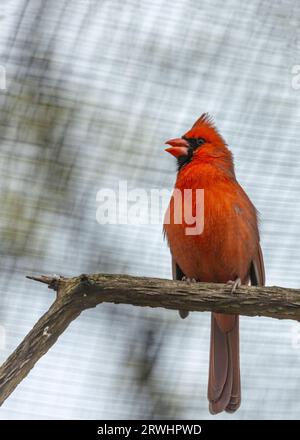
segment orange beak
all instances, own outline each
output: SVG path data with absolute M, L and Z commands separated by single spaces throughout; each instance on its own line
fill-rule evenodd
M 176 138 L 178 139 L 172 139 L 165 142 L 165 144 L 171 145 L 171 147 L 165 149 L 165 151 L 166 151 L 176 157 L 176 158 L 182 156 L 187 156 L 188 154 L 189 145 L 187 141 L 186 140 L 181 138 Z

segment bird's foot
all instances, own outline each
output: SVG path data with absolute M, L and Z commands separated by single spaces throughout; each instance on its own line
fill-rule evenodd
M 226 287 L 227 285 L 229 289 L 231 294 L 234 294 L 239 287 L 240 287 L 242 283 L 240 278 L 236 278 L 234 281 L 230 280 L 226 283 Z
M 193 278 L 189 278 L 185 276 L 183 276 L 182 279 L 183 282 L 184 280 L 187 284 L 191 285 L 190 284 L 198 282 Z

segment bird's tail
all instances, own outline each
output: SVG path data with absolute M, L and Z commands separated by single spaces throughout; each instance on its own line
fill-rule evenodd
M 209 369 L 208 395 L 209 403 L 209 409 L 212 414 L 216 414 L 222 411 L 233 412 L 237 410 L 240 405 L 241 399 L 240 374 L 239 355 L 239 315 L 228 315 L 212 313 L 211 320 L 210 364 Z

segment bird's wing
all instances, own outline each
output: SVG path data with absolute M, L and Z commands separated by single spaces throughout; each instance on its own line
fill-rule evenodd
M 172 274 L 173 280 L 182 280 L 185 275 L 179 266 L 176 262 L 172 256 Z M 189 312 L 185 310 L 179 310 L 179 314 L 182 319 L 184 319 L 188 316 Z
M 266 285 L 265 284 L 265 272 L 263 256 L 260 244 L 258 246 L 257 252 L 254 258 L 251 263 L 250 272 L 250 277 L 251 285 L 262 286 Z
M 180 268 L 172 256 L 172 274 L 173 280 L 182 280 L 182 279 L 185 275 Z

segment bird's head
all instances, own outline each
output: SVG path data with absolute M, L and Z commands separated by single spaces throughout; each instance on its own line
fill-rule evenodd
M 207 113 L 203 113 L 200 117 L 194 124 L 191 129 L 184 134 L 181 138 L 172 139 L 165 142 L 169 147 L 164 150 L 176 157 L 178 166 L 178 170 L 181 170 L 183 167 L 191 162 L 212 161 L 219 158 L 223 161 L 227 159 L 232 162 L 231 154 L 227 147 L 225 142 L 215 126 L 212 118 Z

